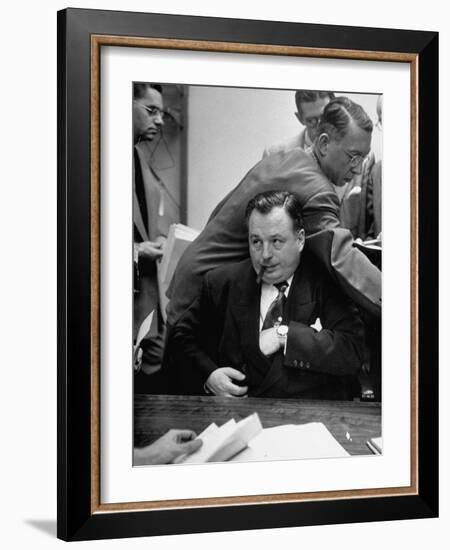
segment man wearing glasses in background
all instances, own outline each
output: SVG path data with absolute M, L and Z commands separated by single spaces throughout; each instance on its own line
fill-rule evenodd
M 134 82 L 133 88 L 134 191 L 133 200 L 134 264 L 134 308 L 133 337 L 135 344 L 135 393 L 146 393 L 155 384 L 155 377 L 150 381 L 150 375 L 158 371 L 161 365 L 164 343 L 165 328 L 159 307 L 156 260 L 162 256 L 164 244 L 170 224 L 175 221 L 168 218 L 164 211 L 164 196 L 159 177 L 150 165 L 153 148 L 151 143 L 160 138 L 164 121 L 162 87 L 157 84 Z M 139 334 L 143 336 L 142 341 L 135 343 Z
M 169 226 L 174 220 L 169 220 L 164 211 L 164 199 L 159 178 L 151 165 L 152 147 L 148 145 L 161 136 L 164 119 L 162 88 L 159 84 L 133 82 L 133 130 L 134 152 L 133 176 L 134 191 L 133 202 L 134 266 L 135 272 L 134 289 L 133 337 L 135 344 L 135 362 L 134 393 L 150 393 L 156 389 L 156 377 L 151 375 L 160 369 L 162 359 L 165 327 L 162 318 L 159 305 L 156 266 L 156 260 L 162 256 L 162 251 Z M 167 433 L 149 445 L 141 448 L 133 447 L 133 466 L 149 464 L 168 464 L 180 455 L 189 454 L 199 449 L 203 443 L 192 430 L 170 429 Z M 139 332 L 145 333 L 143 339 L 136 344 L 136 339 Z
M 297 119 L 304 127 L 302 131 L 294 137 L 275 145 L 268 147 L 264 152 L 264 156 L 270 155 L 282 151 L 289 151 L 294 148 L 299 147 L 305 150 L 312 147 L 314 141 L 318 135 L 318 129 L 320 118 L 326 105 L 335 97 L 335 93 L 328 91 L 298 90 L 295 93 L 295 102 L 297 110 L 294 114 Z
M 330 91 L 298 90 L 295 93 L 295 103 L 298 111 L 294 113 L 297 119 L 304 127 L 302 131 L 294 137 L 265 149 L 263 156 L 270 155 L 282 151 L 289 151 L 294 148 L 299 147 L 305 150 L 312 148 L 315 140 L 319 134 L 319 128 L 320 118 L 326 105 L 335 97 L 335 93 Z M 354 177 L 352 181 L 342 186 L 335 185 L 335 191 L 338 196 L 341 205 L 340 210 L 340 225 L 350 230 L 354 237 L 368 238 L 370 223 L 367 219 L 365 200 L 367 186 L 374 162 L 374 157 L 371 153 L 364 163 L 362 172 Z

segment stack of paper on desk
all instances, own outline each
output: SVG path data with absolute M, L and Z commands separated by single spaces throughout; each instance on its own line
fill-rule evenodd
M 254 461 L 315 458 L 332 458 L 349 456 L 348 452 L 343 448 L 322 423 L 316 422 L 302 425 L 284 425 L 265 429 L 248 443 L 248 447 L 231 459 L 237 461 Z
M 271 428 L 263 429 L 257 413 L 255 413 L 237 423 L 232 419 L 219 428 L 215 423 L 208 426 L 199 436 L 203 441 L 203 445 L 198 452 L 182 457 L 176 462 L 195 463 L 230 461 L 256 461 L 311 458 L 332 458 L 348 456 L 350 455 L 336 440 L 322 423 L 317 422 L 300 425 L 283 425 Z
M 179 462 L 188 463 L 219 462 L 226 461 L 247 447 L 248 443 L 252 439 L 263 430 L 259 416 L 255 413 L 237 423 L 233 418 L 220 428 L 214 423 L 207 427 L 198 437 L 204 441 L 202 447 L 196 452 L 188 456 L 182 458 Z

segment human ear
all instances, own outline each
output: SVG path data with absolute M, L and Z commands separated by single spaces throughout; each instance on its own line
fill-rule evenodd
M 303 125 L 305 125 L 304 122 L 303 117 L 301 112 L 294 112 L 295 116 L 299 122 Z
M 298 248 L 299 252 L 302 252 L 303 249 L 305 244 L 305 233 L 304 229 L 302 229 L 297 232 L 297 238 Z
M 321 156 L 325 156 L 328 150 L 328 148 L 330 141 L 328 134 L 324 133 L 322 133 L 316 140 L 316 147 Z

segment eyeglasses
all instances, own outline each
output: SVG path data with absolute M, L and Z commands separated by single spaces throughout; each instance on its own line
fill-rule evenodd
M 166 112 L 155 106 L 147 106 L 141 103 L 138 104 L 147 111 L 152 118 L 157 118 L 158 116 L 164 121 L 165 118 L 167 114 Z
M 364 161 L 367 156 L 368 155 L 363 155 L 359 153 L 350 153 L 344 149 L 343 150 L 350 160 L 350 166 L 354 168 L 355 167 L 359 165 Z

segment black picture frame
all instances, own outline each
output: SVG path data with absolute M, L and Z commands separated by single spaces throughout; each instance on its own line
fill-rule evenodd
M 65 540 L 80 540 L 282 527 L 437 517 L 438 511 L 438 162 L 438 33 L 431 32 L 335 26 L 78 9 L 58 11 L 58 519 L 57 536 Z M 345 56 L 364 59 L 372 52 L 409 56 L 415 67 L 417 154 L 413 159 L 417 180 L 417 248 L 412 251 L 417 260 L 417 291 L 414 304 L 412 324 L 417 334 L 417 494 L 363 498 L 321 499 L 311 501 L 196 507 L 131 511 L 124 505 L 122 511 L 110 513 L 98 509 L 92 488 L 98 484 L 98 467 L 92 460 L 98 417 L 93 417 L 92 397 L 98 389 L 99 382 L 92 374 L 92 362 L 98 354 L 98 339 L 93 338 L 99 320 L 93 313 L 92 299 L 96 282 L 92 267 L 99 264 L 92 243 L 93 219 L 99 216 L 98 203 L 93 204 L 92 182 L 98 175 L 92 165 L 93 146 L 92 119 L 97 98 L 93 96 L 92 73 L 93 36 L 119 38 L 125 46 L 129 37 L 194 41 L 201 50 L 207 42 L 327 50 L 330 57 Z

